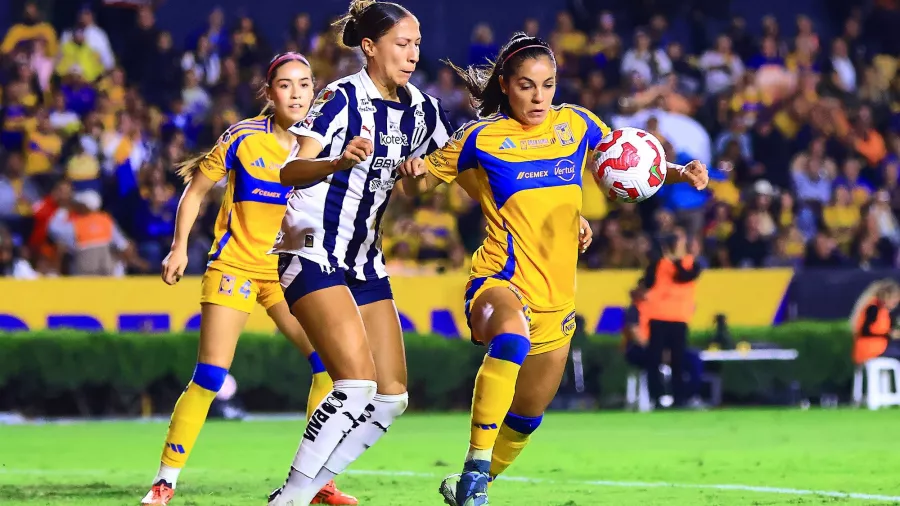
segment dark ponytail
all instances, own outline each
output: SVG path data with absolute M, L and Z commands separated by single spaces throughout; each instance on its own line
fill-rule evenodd
M 341 41 L 343 45 L 349 48 L 359 47 L 363 39 L 368 38 L 376 42 L 389 31 L 401 20 L 412 15 L 408 10 L 398 4 L 389 2 L 379 2 L 375 0 L 352 0 L 347 14 L 336 22 L 335 26 L 342 27 Z
M 473 105 L 481 118 L 500 112 L 509 114 L 509 99 L 500 86 L 500 76 L 508 81 L 523 62 L 528 59 L 536 59 L 542 56 L 548 56 L 555 65 L 556 61 L 555 56 L 548 43 L 541 39 L 529 36 L 522 32 L 518 32 L 504 45 L 499 54 L 497 60 L 486 65 L 471 65 L 463 69 L 449 61 L 445 61 L 462 79 L 472 98 Z

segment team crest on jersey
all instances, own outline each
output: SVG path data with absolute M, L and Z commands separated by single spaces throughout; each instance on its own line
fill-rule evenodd
M 574 333 L 576 326 L 576 320 L 575 318 L 576 314 L 574 310 L 563 319 L 561 326 L 561 330 L 564 335 L 568 336 Z
M 314 107 L 323 105 L 333 99 L 336 93 L 335 91 L 326 88 L 322 90 L 322 91 L 316 99 L 313 105 Z
M 575 143 L 575 139 L 570 127 L 568 123 L 566 122 L 554 126 L 554 130 L 557 138 L 562 146 L 570 145 Z
M 219 288 L 218 293 L 222 295 L 231 296 L 233 293 L 233 289 L 236 281 L 235 276 L 228 274 L 223 273 Z

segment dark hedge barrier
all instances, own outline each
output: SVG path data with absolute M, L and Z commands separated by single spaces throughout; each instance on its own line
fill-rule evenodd
M 0 411 L 16 410 L 31 414 L 58 415 L 132 415 L 151 409 L 156 412 L 167 412 L 191 375 L 196 358 L 197 334 L 93 334 L 70 332 L 39 332 L 0 334 Z M 734 339 L 798 349 L 800 358 L 793 362 L 761 362 L 710 364 L 710 369 L 721 372 L 726 401 L 770 402 L 760 393 L 783 391 L 795 383 L 806 397 L 816 397 L 822 393 L 836 393 L 846 397 L 854 370 L 850 360 L 851 340 L 846 323 L 799 322 L 775 327 L 731 330 Z M 231 372 L 239 382 L 239 396 L 249 409 L 269 411 L 298 411 L 304 408 L 309 382 L 309 367 L 304 358 L 285 340 L 278 336 L 247 334 L 241 338 Z M 485 349 L 466 342 L 433 336 L 406 335 L 406 344 L 412 410 L 466 409 L 468 405 L 475 374 Z M 581 336 L 572 345 L 582 350 L 587 393 L 604 407 L 621 404 L 628 369 L 621 356 L 618 336 Z M 693 345 L 704 348 L 712 335 L 697 332 L 690 335 Z

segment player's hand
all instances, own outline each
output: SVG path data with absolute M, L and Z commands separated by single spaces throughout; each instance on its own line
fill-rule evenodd
M 339 170 L 345 170 L 365 161 L 368 157 L 372 155 L 374 148 L 371 140 L 357 136 L 350 141 L 339 159 L 335 162 Z
M 579 246 L 580 253 L 585 253 L 588 248 L 592 242 L 593 231 L 588 221 L 582 216 L 580 219 Z
M 427 171 L 426 169 L 424 160 L 418 157 L 414 157 L 406 160 L 400 164 L 400 165 L 397 169 L 401 177 L 407 177 L 417 179 L 425 175 Z
M 187 253 L 181 249 L 174 249 L 162 260 L 162 271 L 161 276 L 164 282 L 170 285 L 176 284 L 182 277 L 188 262 Z
M 690 183 L 696 190 L 704 190 L 707 186 L 709 182 L 709 174 L 706 165 L 697 160 L 693 160 L 685 166 L 681 176 L 684 181 Z

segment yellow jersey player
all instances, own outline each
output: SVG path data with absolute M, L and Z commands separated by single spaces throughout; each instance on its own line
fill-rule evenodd
M 444 147 L 424 159 L 408 159 L 400 168 L 405 192 L 416 194 L 456 180 L 475 199 L 480 202 L 488 224 L 486 240 L 473 257 L 471 274 L 465 293 L 465 310 L 474 342 L 487 346 L 487 353 L 475 380 L 469 446 L 462 473 L 449 476 L 439 487 L 448 505 L 477 506 L 488 504 L 488 484 L 514 461 L 539 425 L 544 411 L 557 391 L 565 367 L 570 341 L 575 329 L 575 296 L 577 255 L 591 242 L 589 228 L 580 216 L 582 199 L 581 174 L 590 154 L 610 129 L 591 112 L 575 105 L 551 106 L 556 87 L 556 60 L 547 42 L 519 33 L 502 48 L 496 63 L 487 68 L 456 69 L 465 81 L 475 101 L 481 119 L 462 127 Z M 688 181 L 701 189 L 707 184 L 706 168 L 698 162 L 691 162 L 682 175 L 673 169 L 671 179 Z
M 200 342 L 197 363 L 192 379 L 176 404 L 165 441 L 159 471 L 141 505 L 166 505 L 173 498 L 178 475 L 185 464 L 208 414 L 209 407 L 226 378 L 240 334 L 256 303 L 264 307 L 280 331 L 308 357 L 314 375 L 307 405 L 316 406 L 332 388 L 332 382 L 302 328 L 290 312 L 279 283 L 276 257 L 267 254 L 279 230 L 291 189 L 279 183 L 281 165 L 295 144 L 295 138 L 287 128 L 305 118 L 313 99 L 313 76 L 308 60 L 297 52 L 276 55 L 270 63 L 263 91 L 270 103 L 262 114 L 231 126 L 208 154 L 183 163 L 178 171 L 188 182 L 177 212 L 175 236 L 171 251 L 163 262 L 162 279 L 169 284 L 175 284 L 183 274 L 187 263 L 187 241 L 205 195 L 219 181 L 226 178 L 226 193 L 215 224 L 215 240 L 209 255 L 208 267 L 202 281 Z M 336 490 L 332 481 L 320 490 L 314 504 L 357 504 L 357 500 Z

